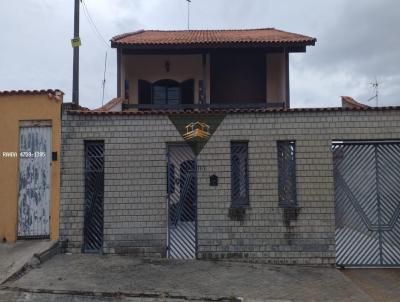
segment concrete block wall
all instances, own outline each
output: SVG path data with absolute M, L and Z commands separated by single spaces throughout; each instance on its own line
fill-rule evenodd
M 164 256 L 166 248 L 167 228 L 166 189 L 166 152 L 164 139 L 168 141 L 183 141 L 167 117 L 156 118 L 149 116 L 132 118 L 127 116 L 101 117 L 64 115 L 62 136 L 65 143 L 62 155 L 62 176 L 60 233 L 61 240 L 68 239 L 68 249 L 73 252 L 80 252 L 83 242 L 84 192 L 84 140 L 104 140 L 105 146 L 104 203 L 104 253 L 133 254 L 143 255 Z
M 333 169 L 331 145 L 332 140 L 361 140 L 400 139 L 400 112 L 393 110 L 379 111 L 343 111 L 251 113 L 228 114 L 199 155 L 198 190 L 198 257 L 209 259 L 235 259 L 273 263 L 302 264 L 335 264 L 335 244 L 334 239 L 335 225 Z M 82 245 L 83 228 L 84 178 L 84 140 L 95 139 L 105 139 L 105 194 L 104 253 L 131 253 L 139 255 L 165 256 L 167 232 L 166 169 L 166 144 L 170 142 L 182 142 L 182 138 L 166 115 L 72 115 L 68 114 L 63 117 L 63 139 L 60 232 L 61 239 L 68 238 L 70 251 L 79 252 Z M 246 139 L 249 143 L 249 194 L 250 204 L 243 221 L 235 221 L 228 217 L 230 202 L 230 141 Z M 286 210 L 278 207 L 277 159 L 276 140 L 296 140 L 297 193 L 299 209 L 295 211 Z M 219 186 L 209 187 L 209 177 L 214 174 L 219 177 Z

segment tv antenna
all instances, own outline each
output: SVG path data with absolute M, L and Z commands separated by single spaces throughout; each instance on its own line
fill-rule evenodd
M 377 108 L 379 105 L 379 87 L 380 83 L 378 81 L 376 77 L 375 76 L 375 81 L 371 83 L 369 83 L 372 87 L 374 91 L 374 95 L 369 99 L 366 101 L 369 102 L 375 99 L 376 105 Z
M 191 0 L 186 0 L 187 2 L 187 29 L 190 30 L 190 6 Z

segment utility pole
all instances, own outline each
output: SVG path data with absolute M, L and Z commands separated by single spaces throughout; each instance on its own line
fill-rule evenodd
M 71 42 L 72 43 L 73 51 L 73 80 L 72 97 L 72 101 L 77 107 L 79 104 L 79 47 L 81 44 L 79 36 L 79 21 L 80 1 L 82 0 L 75 0 L 74 19 L 74 37 Z

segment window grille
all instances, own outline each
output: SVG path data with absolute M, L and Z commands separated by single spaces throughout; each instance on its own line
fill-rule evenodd
M 248 193 L 249 189 L 248 168 L 248 142 L 232 142 L 231 145 L 231 197 L 232 207 L 238 207 L 247 206 L 249 203 L 249 198 Z
M 278 185 L 279 205 L 283 207 L 297 207 L 296 177 L 296 154 L 295 141 L 277 141 L 278 163 Z

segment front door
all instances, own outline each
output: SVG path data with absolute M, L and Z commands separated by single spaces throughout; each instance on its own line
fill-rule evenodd
M 49 224 L 50 218 L 50 198 L 51 176 L 51 136 L 52 128 L 49 126 L 29 126 L 20 128 L 20 142 L 19 165 L 19 189 L 18 212 L 18 239 L 32 239 L 49 238 L 50 234 Z
M 167 177 L 168 209 L 168 258 L 173 259 L 192 259 L 196 258 L 197 248 L 197 182 L 196 163 L 195 156 L 191 148 L 185 144 L 176 144 L 168 146 L 167 164 L 168 173 Z
M 85 141 L 85 198 L 84 221 L 84 243 L 82 249 L 83 252 L 88 253 L 98 253 L 102 252 L 103 242 L 104 204 L 104 141 Z

